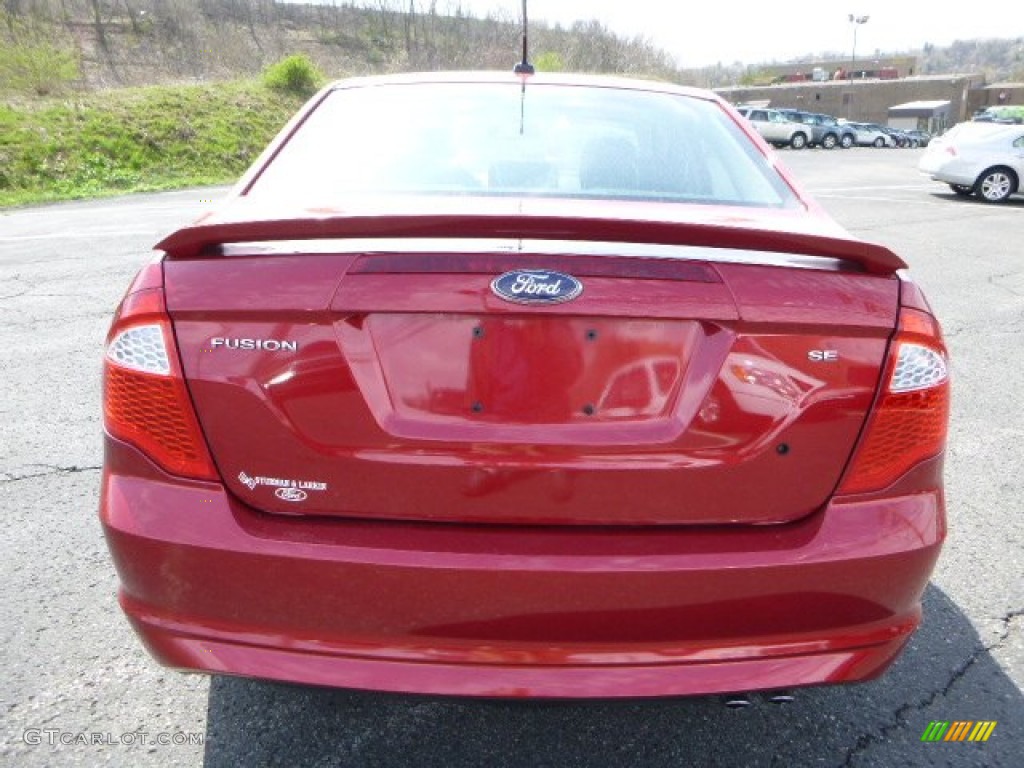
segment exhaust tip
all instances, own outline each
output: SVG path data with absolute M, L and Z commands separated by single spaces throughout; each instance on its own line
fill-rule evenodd
M 725 705 L 727 708 L 736 710 L 743 709 L 750 707 L 752 703 L 748 697 L 744 696 L 735 696 L 726 700 Z
M 768 700 L 772 703 L 779 705 L 791 703 L 795 701 L 795 697 L 788 693 L 777 693 L 770 696 Z

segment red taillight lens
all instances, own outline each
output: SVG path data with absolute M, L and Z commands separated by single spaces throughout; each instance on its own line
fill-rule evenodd
M 839 489 L 839 494 L 855 494 L 880 490 L 891 484 L 917 464 L 940 454 L 945 447 L 950 407 L 950 388 L 945 349 L 937 323 L 929 314 L 918 310 L 902 308 L 899 330 L 891 345 L 883 381 L 884 386 L 844 479 Z
M 217 476 L 200 430 L 178 361 L 170 321 L 165 309 L 158 265 L 152 265 L 144 271 L 122 303 L 108 336 L 105 355 L 103 397 L 105 427 L 109 434 L 136 446 L 161 467 L 172 474 L 199 479 L 216 480 Z

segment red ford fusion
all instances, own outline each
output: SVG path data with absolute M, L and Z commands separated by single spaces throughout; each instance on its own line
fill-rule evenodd
M 296 115 L 214 212 L 156 243 L 156 259 L 139 273 L 116 312 L 104 352 L 105 461 L 99 514 L 117 571 L 123 610 L 155 659 L 174 668 L 348 688 L 488 697 L 644 697 L 750 691 L 865 680 L 881 675 L 921 621 L 921 598 L 945 537 L 942 466 L 950 397 L 946 353 L 938 322 L 897 254 L 851 236 L 809 199 L 759 136 L 715 94 L 663 84 L 597 77 L 464 73 L 352 79 L 327 86 Z

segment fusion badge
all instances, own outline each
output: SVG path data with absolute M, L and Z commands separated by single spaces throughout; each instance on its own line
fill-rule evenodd
M 491 289 L 494 294 L 507 301 L 524 304 L 555 304 L 573 300 L 583 292 L 583 285 L 579 280 L 569 275 L 554 271 L 524 270 L 514 270 L 503 274 L 494 279 L 491 284 Z
M 222 348 L 236 350 L 288 351 L 294 352 L 298 350 L 298 342 L 289 340 L 263 339 L 224 337 L 213 337 L 210 341 L 211 348 Z

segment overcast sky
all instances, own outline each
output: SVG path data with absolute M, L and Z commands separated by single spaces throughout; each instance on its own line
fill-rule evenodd
M 857 56 L 911 51 L 929 43 L 945 46 L 957 39 L 994 38 L 1024 38 L 1024 0 L 976 0 L 972 2 L 941 3 L 934 0 L 853 0 L 846 2 L 803 0 L 652 0 L 529 0 L 529 18 L 564 23 L 595 18 L 619 35 L 645 37 L 674 56 L 680 67 L 697 67 L 739 61 L 749 64 L 784 60 L 825 51 L 852 53 L 854 25 L 848 19 L 849 14 L 870 16 L 867 22 L 857 27 Z M 519 19 L 521 0 L 437 0 L 438 11 L 458 6 L 478 17 L 497 9 L 507 16 Z

